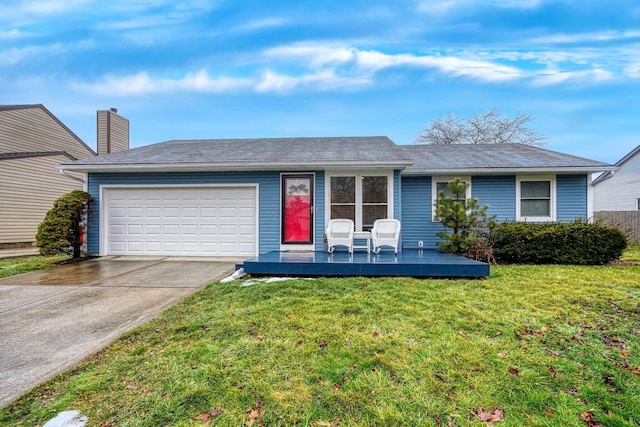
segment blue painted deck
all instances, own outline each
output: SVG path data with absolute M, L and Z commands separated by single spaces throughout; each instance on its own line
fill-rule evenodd
M 362 252 L 355 252 L 351 255 L 346 252 L 335 252 L 331 254 L 324 252 L 284 252 L 274 251 L 261 255 L 257 258 L 246 260 L 241 266 L 247 274 L 266 275 L 336 276 L 397 276 L 447 278 L 482 278 L 488 276 L 490 269 L 489 264 L 454 255 L 444 253 L 434 250 L 404 249 L 396 255 L 392 252 L 382 252 L 377 254 Z

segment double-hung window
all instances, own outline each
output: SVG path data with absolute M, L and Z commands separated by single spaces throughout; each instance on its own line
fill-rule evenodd
M 432 221 L 437 221 L 436 214 L 435 203 L 441 192 L 443 192 L 448 197 L 452 198 L 455 196 L 448 187 L 449 182 L 456 178 L 452 176 L 434 176 L 432 179 Z M 460 201 L 464 203 L 471 198 L 471 176 L 462 176 L 458 178 L 467 185 L 466 193 Z
M 363 173 L 359 174 L 342 174 L 336 173 L 327 175 L 327 199 L 329 203 L 328 216 L 327 220 L 342 218 L 354 220 L 356 231 L 369 231 L 373 225 L 374 220 L 393 217 L 393 208 L 392 174 Z
M 518 220 L 523 221 L 555 221 L 556 217 L 556 201 L 555 176 L 519 176 L 516 180 L 516 215 Z

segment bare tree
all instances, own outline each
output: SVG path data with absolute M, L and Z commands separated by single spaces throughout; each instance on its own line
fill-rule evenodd
M 451 114 L 432 121 L 417 137 L 415 143 L 422 144 L 488 144 L 507 143 L 540 144 L 546 138 L 527 126 L 533 119 L 531 115 L 519 113 L 513 117 L 503 116 L 500 108 L 495 107 L 489 111 L 481 114 L 474 113 L 472 117 L 461 119 Z

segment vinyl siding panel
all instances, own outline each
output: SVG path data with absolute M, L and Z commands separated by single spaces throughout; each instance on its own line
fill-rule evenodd
M 97 151 L 98 155 L 100 155 L 108 153 L 108 119 L 109 111 L 97 111 L 96 115 L 97 117 L 96 127 L 97 133 L 96 137 L 97 145 Z
M 123 117 L 109 110 L 101 110 L 97 112 L 97 144 L 98 154 L 105 154 L 111 152 L 123 151 L 129 149 L 129 121 Z
M 0 161 L 0 244 L 9 243 L 34 243 L 38 225 L 42 222 L 47 211 L 52 207 L 55 200 L 61 196 L 75 189 L 82 190 L 82 183 L 61 175 L 55 168 L 60 163 L 69 159 L 63 155 L 13 159 L 5 159 Z
M 92 254 L 98 254 L 100 247 L 100 220 L 99 216 L 100 208 L 100 185 L 163 185 L 242 184 L 258 184 L 259 220 L 259 234 L 258 242 L 260 254 L 280 249 L 280 172 L 258 172 L 250 174 L 238 172 L 218 173 L 211 173 L 135 173 L 113 174 L 90 174 L 88 181 L 88 190 L 95 200 L 90 206 L 89 213 L 89 223 L 87 232 L 88 252 Z
M 393 189 L 394 204 L 393 208 L 394 214 L 394 218 L 401 220 L 402 216 L 402 208 L 401 210 L 402 205 L 401 200 L 402 202 L 401 179 L 402 181 L 401 174 L 401 170 L 396 170 L 393 174 L 393 181 L 394 191 Z
M 315 214 L 314 218 L 315 222 L 315 251 L 324 251 L 324 238 L 325 226 L 324 222 L 325 214 L 325 178 L 324 171 L 315 171 Z
M 111 152 L 123 151 L 129 149 L 129 121 L 126 119 L 116 114 L 111 114 Z
M 584 174 L 580 175 L 559 175 L 556 177 L 557 213 L 557 221 L 571 221 L 577 218 L 582 218 L 586 219 L 588 215 L 587 206 L 587 190 L 588 182 L 587 175 Z
M 472 196 L 478 199 L 480 206 L 487 204 L 489 205 L 488 215 L 495 214 L 498 221 L 509 220 L 515 219 L 515 199 L 516 195 L 515 186 L 515 176 L 476 176 L 472 178 Z
M 43 109 L 38 107 L 32 108 L 20 108 L 0 111 L 0 153 L 65 151 L 78 159 L 82 159 L 95 155 L 92 151 Z
M 409 248 L 414 248 L 418 247 L 418 241 L 423 240 L 424 248 L 429 249 L 435 248 L 439 239 L 436 234 L 443 230 L 442 225 L 438 222 L 432 222 L 431 180 L 431 176 L 403 176 L 401 183 L 402 237 L 402 247 Z
M 640 197 L 640 154 L 637 154 L 627 160 L 620 166 L 620 170 L 614 172 L 613 176 L 596 184 L 593 188 L 594 206 L 594 211 L 633 211 L 637 210 L 637 201 Z
M 403 247 L 413 248 L 417 247 L 418 241 L 423 240 L 425 249 L 436 247 L 439 240 L 437 233 L 443 231 L 441 224 L 432 220 L 432 198 L 431 187 L 432 182 L 430 176 L 403 176 L 402 181 L 402 225 L 403 229 L 402 240 Z M 472 196 L 478 199 L 480 205 L 489 204 L 489 214 L 495 214 L 498 221 L 513 221 L 515 217 L 516 193 L 516 177 L 512 175 L 497 176 L 471 176 Z M 570 221 L 578 217 L 586 217 L 587 211 L 587 175 L 559 175 L 556 180 L 557 190 L 557 216 L 559 221 Z

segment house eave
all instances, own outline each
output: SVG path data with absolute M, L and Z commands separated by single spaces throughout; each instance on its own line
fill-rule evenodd
M 113 164 L 109 165 L 99 164 L 60 164 L 57 169 L 63 170 L 100 173 L 129 172 L 218 172 L 241 171 L 283 171 L 316 170 L 391 169 L 404 169 L 412 164 L 406 161 L 370 162 L 340 161 L 336 162 L 310 162 L 291 164 L 293 163 L 227 163 L 223 164 L 215 163 L 181 163 L 159 164 Z
M 610 166 L 604 165 L 599 167 L 557 167 L 515 168 L 511 167 L 489 168 L 467 168 L 445 169 L 422 169 L 412 168 L 401 173 L 404 175 L 493 175 L 516 174 L 531 174 L 552 173 L 559 174 L 582 173 L 593 173 L 616 170 L 616 166 Z

